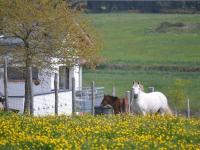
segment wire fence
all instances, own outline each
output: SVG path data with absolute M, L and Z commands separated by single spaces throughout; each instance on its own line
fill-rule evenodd
M 78 91 L 76 91 L 75 104 L 75 111 L 78 112 L 92 112 L 92 91 L 91 87 L 84 87 L 82 90 Z M 104 87 L 95 87 L 95 92 L 94 90 L 95 95 L 94 106 L 100 106 L 102 99 L 103 101 L 104 93 Z

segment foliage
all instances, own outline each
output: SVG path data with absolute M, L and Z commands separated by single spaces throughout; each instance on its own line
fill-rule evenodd
M 42 118 L 42 117 L 19 116 L 14 114 L 4 114 L 0 111 L 0 149 L 116 149 L 187 149 L 195 149 L 199 148 L 200 134 L 200 119 L 191 119 L 189 120 L 182 117 L 175 118 L 177 117 L 164 116 L 166 117 L 158 116 L 147 116 L 145 117 L 128 115 L 104 116 L 98 116 L 94 117 L 89 115 L 72 117 L 61 116 L 57 117 L 51 116 Z
M 23 46 L 19 48 L 12 52 L 17 60 L 21 59 L 24 63 L 29 60 L 32 65 L 33 66 L 49 68 L 53 62 L 50 58 L 60 58 L 58 63 L 66 64 L 69 66 L 73 65 L 76 57 L 86 58 L 90 58 L 92 55 L 97 56 L 98 48 L 96 45 L 97 41 L 92 35 L 89 31 L 89 27 L 87 27 L 86 23 L 79 16 L 79 14 L 71 10 L 67 5 L 65 1 L 61 0 L 44 0 L 42 1 L 38 0 L 34 1 L 30 0 L 3 0 L 2 3 L 1 16 L 3 16 L 3 34 L 6 36 L 13 36 L 19 38 L 23 41 Z
M 187 95 L 185 91 L 185 86 L 188 86 L 189 82 L 189 81 L 181 79 L 175 79 L 174 85 L 171 86 L 169 90 L 170 91 L 169 94 L 170 92 L 169 96 L 170 94 L 170 99 L 172 99 L 176 108 L 180 109 L 181 107 L 182 109 L 185 104 L 186 106 Z
M 28 72 L 28 68 L 32 67 L 43 68 L 47 69 L 55 67 L 55 64 L 61 64 L 70 67 L 78 63 L 76 59 L 85 59 L 88 64 L 95 66 L 98 61 L 98 54 L 99 49 L 96 38 L 89 32 L 88 28 L 80 17 L 67 6 L 66 1 L 60 0 L 1 0 L 0 10 L 0 19 L 4 37 L 11 37 L 17 39 L 21 41 L 20 45 L 16 46 L 10 46 L 8 51 L 8 47 L 5 48 L 4 46 L 0 47 L 0 56 L 5 55 L 9 55 L 12 59 L 14 65 L 24 65 L 26 69 L 25 80 L 25 112 L 28 112 L 31 99 L 31 91 L 29 88 L 30 86 L 28 80 L 30 80 L 30 75 Z
M 164 0 L 150 1 L 143 0 L 137 1 L 123 1 L 121 2 L 113 0 L 111 1 L 105 1 L 97 0 L 87 5 L 87 10 L 85 11 L 100 12 L 115 12 L 124 11 L 129 12 L 156 13 L 190 13 L 188 14 L 194 13 L 198 13 L 200 10 L 200 2 L 198 1 L 162 1 Z M 79 4 L 80 6 L 81 8 L 81 4 Z

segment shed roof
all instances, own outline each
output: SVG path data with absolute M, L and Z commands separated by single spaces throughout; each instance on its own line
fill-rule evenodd
M 8 36 L 0 35 L 0 46 L 3 46 L 11 48 L 14 47 L 19 46 L 23 46 L 24 44 L 23 40 L 17 37 L 12 36 Z

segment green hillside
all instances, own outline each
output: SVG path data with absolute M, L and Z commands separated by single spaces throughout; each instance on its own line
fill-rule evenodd
M 152 14 L 116 13 L 118 14 L 91 14 L 87 15 L 92 19 L 92 22 L 96 28 L 102 36 L 104 42 L 102 54 L 108 58 L 109 58 L 112 63 L 129 63 L 133 64 L 137 63 L 142 64 L 165 64 L 196 65 L 200 65 L 200 55 L 199 51 L 200 47 L 200 15 L 182 15 Z M 161 25 L 162 22 L 178 23 L 182 23 L 187 26 L 184 28 L 179 28 L 175 29 L 171 28 L 166 32 L 158 32 L 154 30 Z M 196 25 L 197 27 L 193 27 Z
M 84 70 L 83 77 L 84 86 L 88 86 L 92 80 L 96 81 L 97 86 L 104 86 L 106 93 L 111 94 L 112 86 L 116 85 L 117 96 L 124 96 L 125 91 L 130 90 L 132 85 L 132 80 L 140 80 L 144 85 L 147 91 L 147 86 L 155 86 L 157 90 L 161 91 L 168 96 L 171 106 L 174 106 L 177 95 L 173 93 L 178 89 L 178 94 L 182 99 L 190 99 L 193 110 L 198 110 L 200 106 L 200 46 L 200 15 L 196 14 L 192 15 L 160 14 L 145 14 L 123 13 L 115 13 L 111 14 L 89 14 L 87 15 L 102 37 L 103 41 L 102 55 L 108 60 L 95 71 L 89 70 Z M 176 86 L 176 81 L 179 80 L 183 82 L 183 86 Z

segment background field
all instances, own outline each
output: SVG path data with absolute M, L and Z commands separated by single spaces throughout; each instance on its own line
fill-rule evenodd
M 116 85 L 117 96 L 124 96 L 125 91 L 130 89 L 133 80 L 140 80 L 146 88 L 149 86 L 155 86 L 157 90 L 164 92 L 170 99 L 170 104 L 173 105 L 174 101 L 174 97 L 170 94 L 174 87 L 175 81 L 179 79 L 185 82 L 184 87 L 180 87 L 180 91 L 184 92 L 185 99 L 190 98 L 192 107 L 193 109 L 198 110 L 200 106 L 200 85 L 199 87 L 200 79 L 200 27 L 198 26 L 200 23 L 200 15 L 194 14 L 195 15 L 165 14 L 146 14 L 124 13 L 115 13 L 111 14 L 90 14 L 86 15 L 99 32 L 103 40 L 103 44 L 102 55 L 108 60 L 96 70 L 84 70 L 83 77 L 84 86 L 88 86 L 92 80 L 96 81 L 97 86 L 104 86 L 106 93 L 111 94 L 112 85 Z M 162 23 L 166 21 L 172 23 L 182 23 L 187 26 L 180 28 L 173 27 L 166 30 L 166 32 L 157 32 L 156 30 L 160 25 Z

